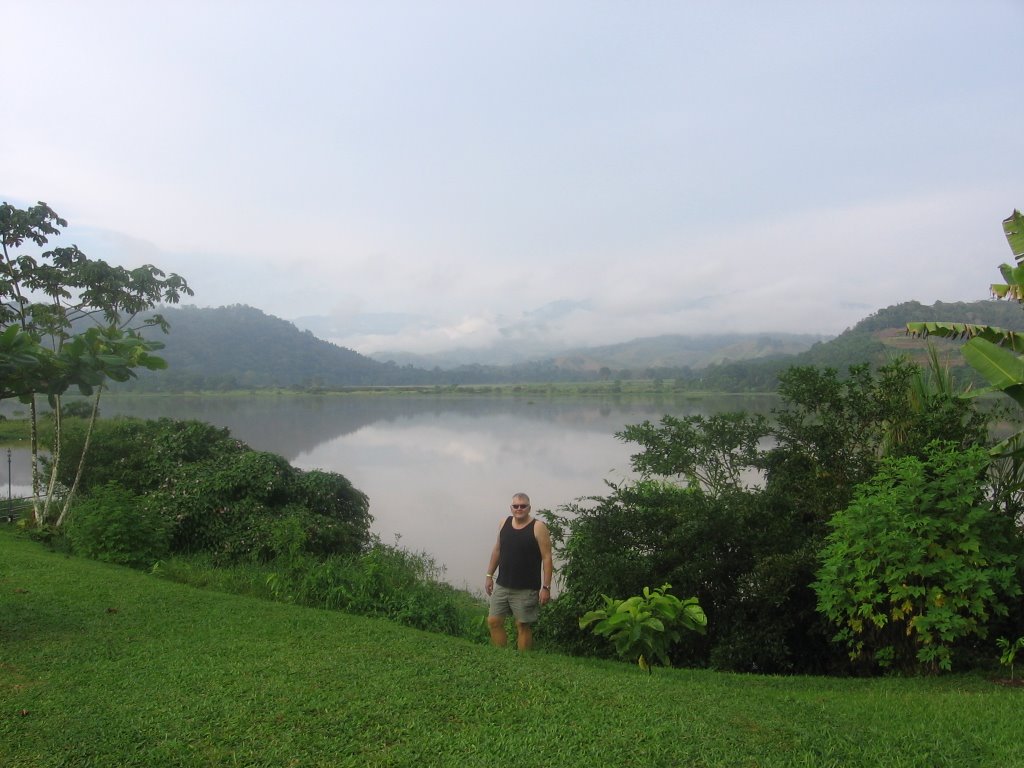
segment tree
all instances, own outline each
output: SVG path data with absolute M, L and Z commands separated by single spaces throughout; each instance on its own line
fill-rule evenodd
M 762 450 L 759 443 L 769 432 L 767 421 L 763 416 L 736 412 L 729 412 L 705 417 L 699 415 L 681 418 L 665 415 L 657 427 L 648 420 L 638 425 L 628 425 L 615 436 L 621 440 L 639 444 L 643 450 L 631 457 L 632 468 L 644 476 L 683 477 L 687 484 L 715 496 L 743 487 L 745 473 L 762 465 Z
M 109 380 L 124 381 L 135 376 L 135 368 L 161 369 L 166 363 L 151 353 L 163 346 L 160 342 L 143 338 L 142 329 L 155 326 L 166 332 L 168 327 L 160 314 L 139 318 L 160 303 L 177 303 L 183 295 L 193 295 L 184 278 L 147 265 L 131 270 L 89 258 L 75 245 L 37 252 L 69 225 L 43 202 L 22 210 L 5 202 L 0 205 L 0 372 L 4 373 L 0 397 L 15 397 L 30 406 L 33 491 L 33 519 L 36 525 L 52 522 L 59 526 L 65 519 L 75 492 L 75 482 L 65 496 L 63 508 L 54 520 L 50 507 L 56 495 L 56 478 L 62 455 L 60 396 L 73 386 L 86 395 L 94 395 L 92 425 L 104 384 Z M 40 462 L 38 397 L 46 397 L 54 416 L 50 479 L 43 497 Z
M 901 357 L 872 373 L 868 365 L 851 366 L 846 377 L 840 378 L 835 370 L 805 366 L 789 368 L 780 378 L 779 393 L 785 404 L 774 412 L 776 422 L 772 432 L 776 446 L 766 454 L 767 491 L 779 497 L 783 506 L 797 511 L 823 535 L 825 521 L 849 503 L 854 487 L 873 476 L 883 455 L 918 455 L 935 438 L 953 442 L 965 448 L 985 441 L 987 417 L 954 393 L 922 383 L 922 369 Z

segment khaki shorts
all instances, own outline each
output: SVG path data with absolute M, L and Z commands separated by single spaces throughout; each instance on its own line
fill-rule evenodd
M 518 623 L 529 624 L 536 622 L 539 617 L 539 590 L 525 589 L 511 589 L 495 584 L 489 600 L 489 616 L 505 616 L 512 614 Z

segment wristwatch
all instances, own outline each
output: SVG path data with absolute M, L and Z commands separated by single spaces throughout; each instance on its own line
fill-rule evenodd
M 550 591 L 550 586 L 548 585 L 542 585 L 541 589 Z

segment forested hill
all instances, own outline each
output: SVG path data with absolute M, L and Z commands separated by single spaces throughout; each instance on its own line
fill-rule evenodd
M 777 334 L 718 335 L 702 337 L 664 336 L 585 351 L 578 350 L 559 356 L 506 366 L 473 364 L 445 370 L 378 361 L 321 339 L 291 323 L 248 306 L 236 305 L 218 308 L 164 307 L 159 310 L 172 326 L 168 335 L 153 330 L 147 334 L 167 345 L 159 353 L 170 366 L 159 372 L 141 371 L 137 380 L 112 385 L 116 391 L 208 391 L 283 387 L 308 390 L 369 386 L 491 384 L 593 380 L 601 378 L 651 378 L 662 376 L 668 365 L 683 366 L 687 372 L 704 367 L 710 359 L 743 359 L 784 354 L 808 347 L 818 337 Z
M 763 361 L 735 361 L 713 366 L 699 373 L 701 387 L 725 391 L 761 391 L 774 388 L 778 374 L 787 367 L 794 365 L 811 365 L 845 371 L 852 365 L 863 363 L 883 364 L 898 355 L 905 355 L 924 363 L 928 344 L 932 343 L 940 349 L 956 374 L 967 380 L 975 380 L 956 350 L 960 343 L 938 339 L 925 340 L 906 335 L 906 324 L 914 321 L 951 322 L 964 322 L 1024 331 L 1024 311 L 1019 303 L 1008 301 L 986 300 L 974 302 L 937 302 L 931 306 L 909 301 L 878 310 L 830 341 L 815 344 L 807 351 L 785 358 Z
M 138 381 L 115 385 L 117 391 L 157 389 L 175 391 L 254 389 L 271 387 L 322 388 L 375 385 L 422 384 L 432 383 L 430 372 L 378 362 L 349 349 L 318 339 L 307 331 L 301 331 L 292 323 L 247 306 L 236 305 L 221 308 L 163 307 L 160 312 L 172 326 L 169 335 L 152 330 L 147 336 L 162 341 L 166 346 L 158 354 L 170 363 L 167 370 L 140 373 Z
M 906 335 L 906 323 L 918 321 L 934 321 L 961 322 L 994 326 L 1016 330 L 1024 330 L 1024 312 L 1017 302 L 989 300 L 989 301 L 945 303 L 940 301 L 928 307 L 915 301 L 905 302 L 879 310 L 827 343 L 813 346 L 810 350 L 795 357 L 794 362 L 801 364 L 828 365 L 847 368 L 851 360 L 879 362 L 899 351 L 905 351 L 912 355 L 922 353 L 928 342 Z M 950 342 L 933 339 L 934 343 L 950 346 Z

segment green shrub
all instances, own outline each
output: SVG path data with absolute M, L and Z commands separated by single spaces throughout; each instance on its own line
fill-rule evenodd
M 808 586 L 817 567 L 816 550 L 802 544 L 800 521 L 783 509 L 770 508 L 766 494 L 738 491 L 714 498 L 698 489 L 681 488 L 669 482 L 651 480 L 614 487 L 612 494 L 565 506 L 566 515 L 547 515 L 560 562 L 561 595 L 544 610 L 537 628 L 540 635 L 566 653 L 609 656 L 607 646 L 579 628 L 578 617 L 599 603 L 603 594 L 638 594 L 647 584 L 672 583 L 696 597 L 712 621 L 706 634 L 687 633 L 669 651 L 675 666 L 713 666 L 731 670 L 771 672 L 818 671 L 835 655 L 828 643 L 828 635 L 817 626 L 825 624 L 815 611 L 815 596 Z
M 190 466 L 165 483 L 165 487 L 152 495 L 152 502 L 173 525 L 173 549 L 182 552 L 210 551 L 217 553 L 227 562 L 248 558 L 267 562 L 291 551 L 324 556 L 359 552 L 369 544 L 371 519 L 366 496 L 357 490 L 341 475 L 318 471 L 308 486 L 305 473 L 292 467 L 282 457 L 269 453 L 247 451 Z M 331 487 L 332 493 L 318 495 L 315 490 Z
M 185 466 L 249 450 L 244 444 L 232 438 L 228 430 L 198 421 L 169 419 L 145 420 L 118 417 L 113 419 L 101 419 L 96 422 L 90 441 L 88 459 L 79 483 L 80 492 L 87 493 L 93 487 L 113 481 L 125 488 L 141 494 L 158 488 L 181 472 Z M 63 456 L 59 469 L 58 480 L 69 488 L 72 484 L 86 436 L 86 422 L 70 421 L 63 428 Z
M 594 623 L 593 632 L 610 640 L 622 658 L 636 660 L 641 669 L 649 672 L 653 662 L 671 666 L 668 650 L 681 636 L 680 628 L 704 634 L 708 621 L 696 598 L 681 600 L 668 592 L 672 585 L 665 584 L 654 590 L 644 587 L 643 594 L 620 600 L 603 595 L 604 608 L 588 612 L 578 620 L 581 630 Z
M 369 531 L 372 519 L 369 513 L 369 501 L 366 495 L 355 488 L 348 479 L 341 474 L 319 470 L 299 471 L 294 478 L 294 496 L 296 501 L 304 506 L 310 513 L 307 523 L 308 536 L 306 548 L 310 553 L 320 555 L 362 551 L 369 543 Z
M 168 531 L 164 520 L 157 514 L 145 507 L 134 494 L 115 484 L 111 483 L 94 489 L 90 495 L 82 498 L 76 503 L 69 517 L 67 536 L 74 553 L 94 559 L 138 568 L 149 566 L 167 555 L 168 549 Z
M 999 662 L 1004 666 L 1009 668 L 1011 682 L 1014 678 L 1014 665 L 1017 652 L 1024 649 L 1024 635 L 1011 642 L 1007 637 L 1000 637 L 996 639 L 996 644 L 1000 651 Z
M 231 518 L 213 515 L 224 521 L 221 538 L 214 551 L 221 562 L 237 562 L 247 560 L 258 563 L 300 561 L 307 555 L 324 558 L 339 554 L 360 552 L 368 538 L 366 529 L 359 536 L 355 526 L 321 514 L 315 514 L 299 504 L 289 503 L 279 507 L 272 507 L 247 499 L 231 505 Z
M 819 609 L 838 630 L 834 640 L 846 646 L 852 659 L 864 661 L 870 667 L 931 671 L 951 669 L 956 644 L 972 637 L 985 637 L 992 616 L 1006 614 L 1006 599 L 1020 594 L 1015 571 L 1020 546 L 1009 519 L 994 512 L 985 496 L 983 482 L 989 454 L 981 447 L 965 450 L 950 444 L 932 443 L 925 458 L 907 457 L 884 460 L 876 476 L 857 488 L 852 504 L 834 516 L 815 585 Z
M 271 564 L 282 567 L 268 579 L 274 595 L 279 599 L 306 605 L 389 619 L 410 627 L 483 641 L 488 637 L 480 618 L 486 613 L 486 606 L 439 580 L 440 572 L 432 558 L 424 553 L 416 553 L 378 543 L 364 553 L 323 559 L 308 557 Z
M 816 595 L 810 586 L 820 562 L 816 543 L 809 543 L 797 550 L 766 555 L 758 559 L 750 570 L 738 575 L 734 596 L 723 605 L 723 610 L 716 617 L 724 626 L 715 628 L 715 642 L 710 651 L 709 666 L 718 669 L 751 672 L 791 673 L 799 671 L 819 674 L 840 671 L 845 665 L 830 643 L 831 631 L 825 619 L 816 611 Z

